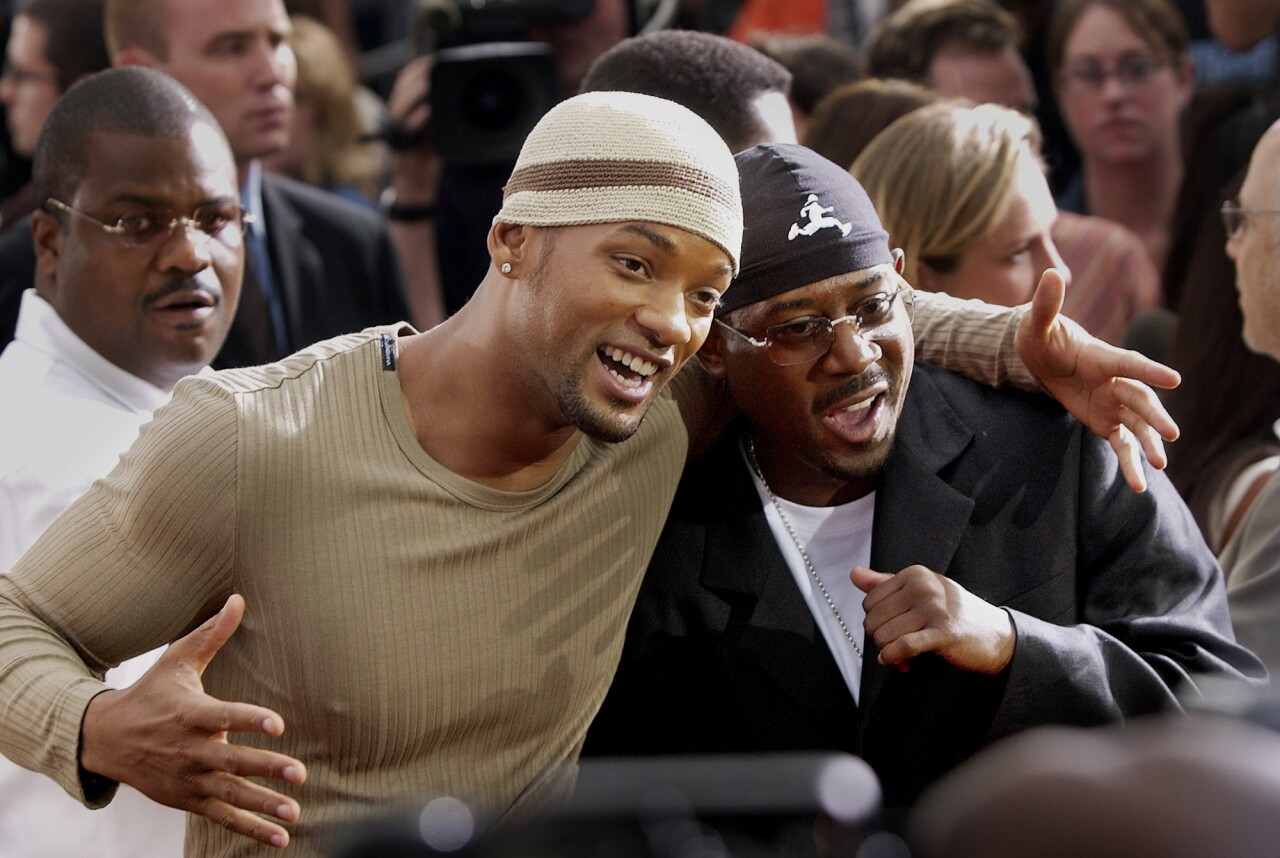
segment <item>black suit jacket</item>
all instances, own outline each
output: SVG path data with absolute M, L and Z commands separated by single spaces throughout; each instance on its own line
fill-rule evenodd
M 263 207 L 275 281 L 282 295 L 290 348 L 296 350 L 317 341 L 374 326 L 409 319 L 400 267 L 387 225 L 379 214 L 315 187 L 265 173 L 262 186 Z M 0 233 L 0 349 L 12 340 L 21 292 L 33 285 L 35 262 L 29 221 Z M 239 315 L 214 366 L 227 368 L 268 362 L 282 356 L 254 348 Z
M 834 748 L 860 755 L 875 768 L 890 807 L 909 805 L 925 786 L 993 739 L 1033 726 L 1052 723 L 1093 725 L 1177 706 L 1174 689 L 1197 673 L 1261 677 L 1261 666 L 1231 635 L 1220 571 L 1181 501 L 1162 474 L 1148 470 L 1149 491 L 1140 495 L 1129 490 L 1107 445 L 1043 397 L 989 390 L 933 367 L 916 365 L 890 458 L 877 481 L 871 567 L 886 573 L 922 563 L 1012 614 L 1019 638 L 1011 666 L 996 677 L 957 670 L 937 656 L 921 656 L 904 674 L 878 665 L 874 643 L 866 640 L 859 706 L 855 704 L 779 551 L 733 436 L 687 469 L 631 618 L 620 670 L 587 740 L 587 754 L 769 751 Z

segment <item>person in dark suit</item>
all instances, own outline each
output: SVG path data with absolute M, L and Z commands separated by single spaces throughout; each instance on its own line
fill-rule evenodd
M 740 275 L 727 293 L 699 358 L 726 385 L 743 418 L 716 448 L 688 467 L 631 617 L 619 672 L 588 739 L 588 753 L 610 754 L 837 749 L 859 754 L 877 770 L 888 807 L 907 807 L 927 785 L 994 739 L 1040 724 L 1101 724 L 1172 708 L 1206 674 L 1257 684 L 1266 671 L 1232 636 L 1220 570 L 1167 479 L 1148 467 L 1148 491 L 1131 493 L 1108 446 L 1044 397 L 986 389 L 912 359 L 908 287 L 866 194 L 851 176 L 804 147 L 770 143 L 737 155 L 744 195 L 744 256 Z
M 387 225 L 376 213 L 296 182 L 264 174 L 257 159 L 285 148 L 291 127 L 296 62 L 287 40 L 290 24 L 282 0 L 109 0 L 106 7 L 107 38 L 114 65 L 145 65 L 167 73 L 189 88 L 218 118 L 230 142 L 238 170 L 243 204 L 255 218 L 246 239 L 247 261 L 243 293 L 233 328 L 214 366 L 224 368 L 270 362 L 317 340 L 409 318 L 401 273 Z M 31 286 L 33 259 L 29 229 L 14 227 L 21 235 L 0 239 L 0 308 Z M 12 339 L 12 330 L 0 328 L 0 345 Z

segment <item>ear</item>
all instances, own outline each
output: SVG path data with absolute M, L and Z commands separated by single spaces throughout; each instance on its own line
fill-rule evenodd
M 61 250 L 61 241 L 63 236 L 61 225 L 56 217 L 41 209 L 36 209 L 32 215 L 31 227 L 37 266 L 37 285 L 44 285 L 39 291 L 48 301 L 52 295 L 44 294 L 46 290 L 56 291 L 56 280 L 57 268 Z
M 697 358 L 702 364 L 710 376 L 718 380 L 724 380 L 727 376 L 727 372 L 725 352 L 725 338 L 722 329 L 713 322 L 702 346 L 697 354 Z
M 903 273 L 905 266 L 905 253 L 901 248 L 896 247 L 891 249 L 891 255 L 893 259 L 894 270 L 899 276 Z
M 494 223 L 488 234 L 487 243 L 493 266 L 501 271 L 503 264 L 509 264 L 514 272 L 519 272 L 521 262 L 526 261 L 531 251 L 530 228 L 520 224 Z
M 162 64 L 159 58 L 144 48 L 136 45 L 120 48 L 113 60 L 113 66 L 141 66 L 156 69 L 162 69 Z
M 941 287 L 939 280 L 941 274 L 923 259 L 916 262 L 917 283 L 912 284 L 914 287 L 926 291 L 947 291 Z

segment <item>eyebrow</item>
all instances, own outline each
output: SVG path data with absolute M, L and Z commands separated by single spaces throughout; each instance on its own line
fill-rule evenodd
M 640 224 L 628 224 L 622 227 L 621 231 L 639 236 L 647 240 L 657 248 L 667 254 L 673 256 L 679 256 L 679 248 L 677 244 L 667 237 Z M 732 266 L 726 262 L 720 262 L 715 267 L 715 272 L 732 274 Z
M 160 208 L 169 209 L 173 208 L 172 202 L 165 199 L 161 196 L 151 196 L 138 192 L 126 191 L 105 201 L 103 205 L 109 206 L 122 205 L 130 205 L 147 208 Z M 197 207 L 236 202 L 240 202 L 237 196 L 224 194 L 204 197 L 197 203 Z

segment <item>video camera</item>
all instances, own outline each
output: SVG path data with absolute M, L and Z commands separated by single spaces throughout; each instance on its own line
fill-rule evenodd
M 415 134 L 393 126 L 384 134 L 392 147 L 409 148 L 428 138 L 445 162 L 464 166 L 501 163 L 514 160 L 526 136 L 540 118 L 561 99 L 554 58 L 547 44 L 525 41 L 531 25 L 582 20 L 594 10 L 597 0 L 418 0 L 411 29 L 415 52 L 434 54 L 430 89 L 431 117 L 425 128 Z

